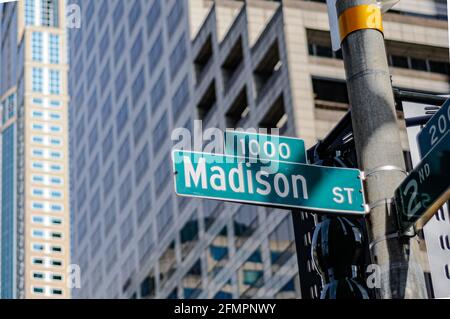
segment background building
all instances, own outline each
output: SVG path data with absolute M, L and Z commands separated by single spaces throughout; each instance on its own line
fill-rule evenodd
M 203 127 L 278 127 L 284 135 L 304 137 L 309 148 L 325 135 L 348 110 L 342 55 L 331 50 L 325 1 L 286 0 L 282 1 L 178 0 L 160 1 L 74 0 L 82 9 L 81 28 L 70 31 L 70 70 L 71 203 L 74 219 L 74 263 L 81 265 L 82 287 L 73 291 L 75 297 L 141 298 L 249 298 L 253 297 L 318 298 L 319 283 L 308 256 L 313 221 L 310 215 L 302 214 L 303 251 L 301 269 L 297 267 L 291 212 L 221 202 L 176 197 L 173 189 L 170 157 L 172 129 L 176 127 L 194 128 L 193 119 L 203 119 Z M 449 93 L 448 37 L 445 1 L 402 0 L 395 10 L 385 15 L 384 21 L 387 49 L 395 87 L 437 93 Z M 407 160 L 408 148 L 406 133 L 403 129 L 403 146 Z
M 66 283 L 66 268 L 70 262 L 70 217 L 68 184 L 68 102 L 65 15 L 64 1 L 48 0 L 28 0 L 4 4 L 0 8 L 1 37 L 0 50 L 0 119 L 2 152 L 1 161 L 1 250 L 1 298 L 69 298 L 72 294 Z

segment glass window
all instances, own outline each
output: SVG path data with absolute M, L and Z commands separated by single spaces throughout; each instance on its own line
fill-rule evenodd
M 59 39 L 59 35 L 51 34 L 49 36 L 49 60 L 51 64 L 56 64 L 60 63 L 59 58 L 59 45 L 60 47 Z
M 43 45 L 42 40 L 43 42 L 43 37 L 41 32 L 32 32 L 32 57 L 33 61 L 40 62 L 44 61 L 43 60 Z
M 161 104 L 164 97 L 166 93 L 165 76 L 165 70 L 163 69 L 161 73 L 153 87 L 151 93 L 152 113 L 155 114 L 158 108 Z
M 136 161 L 135 168 L 135 180 L 137 186 L 140 182 L 145 175 L 148 169 L 149 165 L 149 151 L 148 144 L 145 144 L 145 145 L 142 150 L 139 154 Z
M 60 152 L 59 152 L 53 151 L 55 152 L 51 152 L 50 154 L 52 158 L 56 159 L 60 159 L 62 157 L 62 153 Z
M 33 156 L 40 157 L 42 157 L 44 154 L 43 150 L 38 150 L 36 149 L 32 151 Z
M 118 21 L 121 21 L 121 18 L 123 14 L 124 9 L 123 6 L 123 1 L 118 1 L 113 13 L 113 21 L 115 21 L 117 22 L 113 24 L 116 28 L 119 24 Z
M 133 105 L 137 105 L 139 100 L 139 99 L 144 91 L 145 83 L 145 76 L 143 68 L 138 74 L 136 77 L 132 86 L 132 91 Z
M 43 129 L 43 125 L 39 124 L 33 124 L 32 127 L 32 129 L 38 131 L 42 131 Z
M 120 209 L 123 210 L 130 200 L 131 196 L 131 181 L 131 174 L 128 174 L 127 176 L 122 183 L 119 188 L 119 195 Z
M 126 63 L 124 63 L 119 73 L 117 74 L 115 82 L 116 99 L 119 99 L 126 84 L 127 80 Z M 123 50 L 123 48 L 120 49 Z
M 59 132 L 61 132 L 61 126 L 50 126 L 50 131 L 58 133 Z
M 91 187 L 96 182 L 99 172 L 99 165 L 98 154 L 93 160 L 89 168 L 89 180 Z
M 56 260 L 52 260 L 51 263 L 51 265 L 56 266 L 62 266 L 62 261 Z
M 59 120 L 61 119 L 61 115 L 58 113 L 50 113 L 50 118 L 54 120 Z
M 153 1 L 153 4 L 148 13 L 146 18 L 147 26 L 147 31 L 149 37 L 155 29 L 161 15 L 161 2 L 159 1 Z
M 33 278 L 36 279 L 44 279 L 44 275 L 45 274 L 41 273 L 34 272 L 33 274 Z
M 116 218 L 116 210 L 115 199 L 113 198 L 111 203 L 109 205 L 104 215 L 104 222 L 105 228 L 104 226 L 105 236 L 106 236 L 110 233 L 112 228 L 115 224 Z
M 51 276 L 52 280 L 58 281 L 62 281 L 63 280 L 63 276 L 62 275 L 52 274 Z
M 38 196 L 43 196 L 44 194 L 43 190 L 39 189 L 33 189 L 32 192 L 33 195 Z
M 108 122 L 111 117 L 112 110 L 111 107 L 111 95 L 109 94 L 104 103 L 102 107 L 101 113 L 101 117 L 102 123 L 103 128 L 105 128 Z M 109 61 L 108 62 L 109 64 Z
M 167 22 L 169 38 L 175 32 L 182 19 L 183 11 L 183 2 L 179 1 L 175 1 L 167 18 Z
M 178 72 L 181 67 L 182 63 L 185 61 L 186 55 L 186 37 L 184 32 L 180 37 L 177 43 L 170 56 L 170 74 L 172 79 L 174 79 Z
M 141 282 L 140 289 L 141 297 L 144 298 L 150 298 L 155 297 L 156 285 L 154 270 L 152 270 L 148 276 Z
M 45 249 L 43 244 L 39 244 L 35 243 L 34 245 L 33 243 L 33 250 L 39 252 L 45 251 L 43 250 Z
M 449 63 L 446 62 L 434 61 L 431 60 L 427 62 L 429 62 L 430 72 L 438 73 L 443 74 L 449 75 L 450 73 L 450 67 Z
M 123 142 L 119 149 L 118 156 L 118 168 L 119 176 L 123 169 L 126 165 L 128 160 L 129 160 L 130 153 L 129 140 L 128 135 Z
M 184 298 L 188 299 L 192 299 L 197 297 L 201 294 L 202 290 L 202 264 L 201 259 L 198 259 L 191 268 L 186 274 L 183 280 L 182 285 L 183 283 Z
M 151 207 L 151 190 L 150 183 L 147 183 L 144 189 L 137 199 L 136 209 L 137 215 L 138 224 L 141 225 L 146 217 L 149 216 Z
M 107 60 L 100 76 L 100 80 L 102 89 L 105 90 L 109 82 L 110 78 L 110 64 L 109 60 Z
M 50 207 L 51 210 L 54 211 L 59 212 L 63 210 L 63 206 L 58 204 L 52 204 Z
M 172 112 L 174 119 L 174 120 L 178 118 L 182 112 L 184 107 L 189 103 L 189 83 L 188 76 L 185 76 L 185 77 L 177 89 L 172 99 L 172 108 L 173 108 Z
M 100 189 L 98 189 L 94 192 L 92 192 L 93 194 L 90 201 L 90 208 L 89 206 L 90 212 L 90 221 L 93 225 L 96 218 L 99 215 L 101 198 Z
M 264 274 L 260 248 L 258 248 L 241 266 L 238 270 L 238 288 L 241 298 L 250 298 L 254 296 L 256 292 L 264 283 Z
M 33 138 L 32 136 L 32 141 L 36 143 L 42 144 L 43 142 L 43 137 L 34 136 Z M 38 168 L 42 168 L 42 164 L 41 166 Z
M 51 102 L 50 100 L 50 105 L 53 107 L 59 107 L 61 106 L 61 102 L 59 101 L 52 100 Z
M 167 113 L 164 113 L 164 114 L 161 118 L 157 124 L 157 125 L 153 131 L 153 152 L 154 156 L 156 156 L 162 148 L 162 146 L 166 145 L 167 141 L 168 130 L 168 126 Z
M 58 27 L 58 1 L 56 0 L 48 0 L 44 1 L 41 1 L 41 22 L 42 26 L 53 27 Z
M 110 41 L 109 40 L 109 28 L 106 28 L 100 42 L 100 52 L 107 52 L 108 50 Z M 102 8 L 107 6 L 107 5 L 106 1 L 103 5 L 102 3 Z M 106 10 L 101 9 L 100 11 L 102 12 Z
M 32 205 L 32 208 L 35 209 L 40 210 L 44 209 L 44 205 L 41 203 L 34 202 Z
M 114 58 L 116 62 L 119 61 L 120 58 L 124 50 L 125 46 L 125 39 L 124 30 L 122 29 L 115 43 L 114 50 Z
M 42 183 L 44 180 L 45 179 L 41 176 L 38 176 L 36 175 L 32 177 L 32 179 L 35 183 L 36 182 Z
M 40 287 L 34 287 L 33 290 L 34 293 L 40 294 L 44 293 L 44 288 Z
M 33 229 L 32 234 L 33 237 L 42 238 L 44 237 L 44 232 L 41 230 L 34 230 Z
M 36 169 L 43 169 L 44 167 L 44 165 L 43 164 L 38 162 L 34 162 L 32 165 L 33 168 Z
M 89 149 L 92 154 L 95 150 L 96 145 L 98 140 L 98 135 L 97 122 L 95 122 L 89 134 Z
M 164 158 L 160 164 L 155 172 L 155 183 L 156 195 L 159 196 L 166 189 L 168 185 L 168 181 L 170 177 L 171 169 L 170 162 L 165 159 L 170 157 L 164 157 Z M 168 153 L 167 156 L 169 155 Z
M 34 25 L 35 23 L 35 0 L 25 0 L 25 24 L 28 25 Z
M 199 237 L 199 231 L 198 214 L 195 210 L 192 215 L 183 227 L 180 232 L 181 254 L 183 261 L 187 257 L 194 247 L 198 241 Z
M 407 57 L 393 55 L 391 56 L 392 66 L 396 67 L 405 68 L 409 68 L 408 59 Z
M 164 46 L 163 37 L 162 33 L 160 33 L 154 42 L 150 50 L 148 57 L 148 62 L 149 72 L 150 76 L 153 76 L 153 74 L 160 61 L 163 54 Z
M 57 177 L 52 177 L 50 180 L 51 184 L 55 184 L 58 185 L 62 184 L 62 179 Z
M 132 33 L 136 24 L 140 17 L 141 12 L 141 8 L 140 1 L 135 1 L 132 8 L 131 9 L 128 16 L 128 19 L 130 34 Z
M 106 265 L 105 269 L 107 273 L 109 273 L 112 267 L 113 267 L 117 260 L 117 242 L 116 237 L 113 237 L 106 249 L 106 255 L 105 259 Z
M 173 226 L 173 215 L 172 202 L 172 198 L 169 196 L 165 203 L 160 211 L 157 216 L 157 220 L 158 240 L 160 240 L 163 236 L 163 235 L 167 234 L 171 226 Z
M 52 218 L 51 221 L 52 224 L 55 225 L 62 225 L 62 220 L 58 218 Z
M 50 70 L 49 73 L 49 90 L 50 94 L 60 94 L 60 72 L 55 70 Z
M 135 119 L 133 126 L 133 129 L 134 141 L 136 147 L 146 129 L 147 125 L 147 111 L 146 104 L 144 104 Z
M 423 71 L 427 71 L 428 69 L 426 60 L 422 59 L 415 58 L 411 58 L 411 68 L 417 70 Z
M 111 128 L 104 139 L 102 145 L 102 154 L 103 162 L 107 162 L 106 161 L 110 154 L 113 148 L 114 140 L 114 133 L 112 128 Z
M 32 88 L 33 92 L 42 93 L 43 93 L 43 72 L 42 68 L 32 68 Z
M 98 253 L 102 242 L 102 238 L 101 223 L 99 223 L 97 227 L 92 234 L 90 238 L 90 248 L 91 252 L 90 257 L 93 259 Z
M 258 226 L 258 215 L 257 210 L 255 206 L 246 205 L 242 205 L 236 213 L 234 217 L 234 226 L 235 240 L 236 248 L 239 249 L 256 230 Z
M 32 263 L 35 264 L 39 265 L 43 265 L 44 263 L 43 259 L 39 258 L 33 258 Z
M 94 58 L 88 68 L 86 74 L 86 79 L 88 82 L 86 83 L 90 83 L 91 81 L 95 81 L 95 78 L 97 74 L 97 63 L 95 58 Z M 92 108 L 92 103 L 91 106 Z
M 104 198 L 106 198 L 111 194 L 111 190 L 110 192 L 111 185 L 114 185 L 115 179 L 115 171 L 114 162 L 112 162 L 109 167 L 106 171 L 103 177 L 103 192 Z
M 228 235 L 227 226 L 224 226 L 223 228 L 211 243 L 207 251 L 207 269 L 209 278 L 214 278 L 217 274 L 219 272 L 223 269 L 229 258 L 228 239 Z
M 174 273 L 177 267 L 176 250 L 176 244 L 174 239 L 161 256 L 159 260 L 160 282 L 160 286 L 163 287 L 165 283 L 169 280 Z
M 51 290 L 53 295 L 62 295 L 63 293 L 61 289 L 52 288 L 54 289 Z
M 33 216 L 32 219 L 33 223 L 41 224 L 44 223 L 44 218 L 41 216 Z
M 122 223 L 121 228 L 121 249 L 123 250 L 126 248 L 130 241 L 132 237 L 133 233 L 133 225 L 134 219 L 132 218 L 128 218 Z

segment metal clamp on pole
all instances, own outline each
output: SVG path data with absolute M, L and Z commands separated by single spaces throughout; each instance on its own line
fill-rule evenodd
M 387 165 L 383 166 L 377 167 L 367 172 L 361 172 L 361 177 L 364 181 L 368 177 L 375 174 L 380 172 L 393 171 L 397 171 L 403 173 L 406 177 L 408 174 L 408 173 L 405 169 L 392 165 Z
M 390 204 L 389 205 L 394 203 L 394 200 L 391 198 L 383 198 L 373 203 L 367 204 L 365 204 L 365 211 L 366 213 L 370 213 L 370 211 L 374 208 L 381 206 L 385 206 L 386 204 Z
M 376 5 L 371 4 L 367 5 L 362 5 L 351 7 L 344 11 L 339 17 L 339 26 L 340 36 L 341 42 L 351 33 L 358 30 L 365 29 L 374 29 L 378 30 L 383 33 L 383 29 L 382 20 L 381 9 Z
M 372 241 L 369 245 L 369 250 L 373 250 L 371 249 L 377 244 L 383 241 L 385 241 L 391 239 L 400 237 L 398 233 L 391 233 L 393 234 L 388 234 L 382 237 L 377 238 Z

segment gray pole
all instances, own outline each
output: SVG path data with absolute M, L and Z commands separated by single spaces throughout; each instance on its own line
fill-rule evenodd
M 373 206 L 367 221 L 371 249 L 372 263 L 378 266 L 374 281 L 378 278 L 380 285 L 376 290 L 378 298 L 427 298 L 425 282 L 423 271 L 417 261 L 419 252 L 417 241 L 396 237 L 398 229 L 395 210 L 391 209 L 390 200 L 394 196 L 394 192 L 406 175 L 398 170 L 387 170 L 385 166 L 392 166 L 405 170 L 399 129 L 396 118 L 395 104 L 386 54 L 383 35 L 380 31 L 373 29 L 362 29 L 349 34 L 342 43 L 342 49 L 345 65 L 349 98 L 352 112 L 352 121 L 358 159 L 360 168 L 366 173 L 373 172 L 366 179 L 366 201 Z M 376 0 L 337 0 L 337 7 L 338 17 L 347 9 L 360 5 L 376 4 Z

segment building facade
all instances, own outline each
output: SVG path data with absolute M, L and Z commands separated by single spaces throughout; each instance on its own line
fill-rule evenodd
M 68 96 L 67 77 L 68 71 L 66 46 L 65 7 L 64 1 L 25 0 L 2 5 L 0 15 L 1 29 L 0 58 L 1 156 L 1 249 L 0 265 L 1 298 L 70 298 L 71 291 L 67 284 L 66 270 L 70 263 L 70 228 L 68 150 Z
M 198 139 L 201 134 L 197 120 L 202 120 L 202 128 L 278 128 L 283 135 L 302 137 L 310 148 L 335 125 L 348 109 L 344 67 L 341 54 L 332 52 L 325 1 L 286 0 L 282 1 L 180 0 L 158 1 L 74 0 L 81 8 L 81 29 L 70 30 L 70 62 L 69 89 L 71 97 L 70 111 L 71 205 L 73 213 L 73 258 L 82 271 L 81 288 L 72 290 L 75 297 L 120 298 L 319 298 L 320 283 L 308 257 L 314 221 L 310 214 L 301 214 L 302 228 L 302 269 L 298 269 L 291 212 L 208 200 L 178 198 L 174 193 L 170 156 L 172 146 L 171 135 L 174 128 L 185 127 Z M 449 93 L 448 35 L 444 1 L 403 0 L 396 10 L 385 15 L 384 24 L 394 87 L 437 93 Z M 403 145 L 406 155 L 408 150 L 406 132 L 403 128 Z

